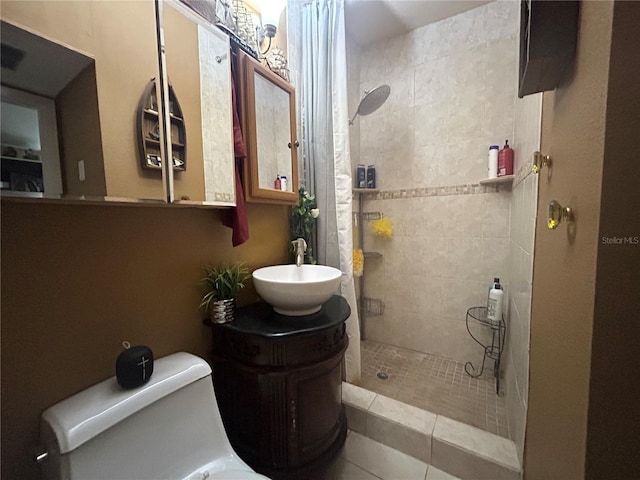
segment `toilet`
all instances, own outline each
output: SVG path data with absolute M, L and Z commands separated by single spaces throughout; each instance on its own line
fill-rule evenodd
M 138 388 L 126 390 L 119 386 L 113 377 L 89 388 L 49 408 L 42 414 L 41 431 L 42 440 L 46 448 L 46 456 L 42 463 L 45 479 L 96 480 L 101 479 L 170 480 L 241 480 L 268 479 L 254 471 L 238 457 L 232 448 L 226 435 L 216 401 L 209 364 L 201 358 L 182 352 L 156 360 L 152 377 L 146 384 Z

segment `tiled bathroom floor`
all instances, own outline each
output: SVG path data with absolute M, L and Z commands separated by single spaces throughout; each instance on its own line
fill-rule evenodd
M 482 377 L 475 379 L 470 377 L 465 373 L 463 364 L 455 361 L 369 340 L 361 341 L 361 356 L 362 372 L 361 387 L 414 406 L 465 423 L 509 439 L 510 435 L 504 398 L 496 395 L 492 361 L 488 363 Z M 378 379 L 377 374 L 382 371 L 389 375 L 386 380 Z
M 444 480 L 457 480 L 456 478 L 410 456 L 368 438 L 355 432 L 349 432 L 343 449 L 337 457 L 321 471 L 312 476 L 307 480 Z

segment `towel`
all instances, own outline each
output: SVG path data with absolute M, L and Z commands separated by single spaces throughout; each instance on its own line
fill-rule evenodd
M 234 142 L 235 170 L 236 207 L 223 211 L 221 215 L 223 225 L 233 229 L 232 244 L 234 247 L 242 244 L 249 239 L 249 231 L 247 214 L 242 181 L 243 163 L 245 161 L 246 151 L 242 135 L 237 109 L 235 89 L 234 83 L 232 80 L 232 97 L 233 119 Z

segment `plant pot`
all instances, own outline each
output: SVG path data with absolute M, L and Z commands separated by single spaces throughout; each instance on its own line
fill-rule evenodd
M 212 303 L 210 309 L 211 321 L 214 323 L 227 323 L 233 321 L 234 317 L 235 307 L 235 299 L 228 299 L 226 300 L 219 300 Z

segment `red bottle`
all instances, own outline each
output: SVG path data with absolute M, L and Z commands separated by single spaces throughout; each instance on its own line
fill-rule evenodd
M 508 140 L 505 140 L 505 146 L 499 151 L 498 158 L 498 177 L 509 175 L 513 175 L 514 157 L 514 150 L 508 146 Z

